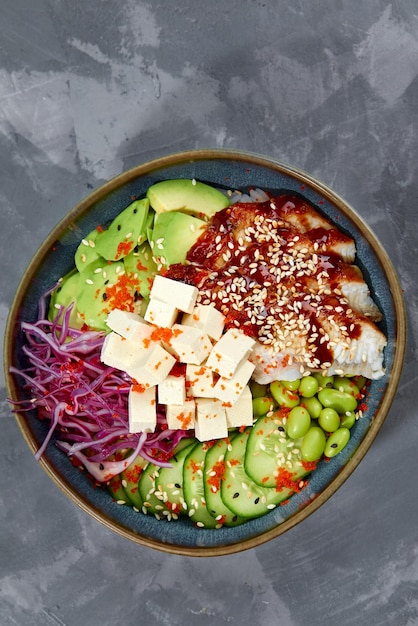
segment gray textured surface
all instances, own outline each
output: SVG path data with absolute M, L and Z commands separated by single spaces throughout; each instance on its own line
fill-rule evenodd
M 264 2 L 256 0 L 154 2 L 103 0 L 2 0 L 0 29 L 0 323 L 2 329 L 18 282 L 33 253 L 56 222 L 84 195 L 120 171 L 154 157 L 184 149 L 219 147 L 246 149 L 281 158 L 316 175 L 347 199 L 372 227 L 392 257 L 406 295 L 409 318 L 409 339 L 405 369 L 397 396 L 380 435 L 354 474 L 330 501 L 299 526 L 277 540 L 242 554 L 214 559 L 176 557 L 136 546 L 103 528 L 70 502 L 35 463 L 6 405 L 4 383 L 1 378 L 0 537 L 0 624 L 6 626 L 62 626 L 126 624 L 184 625 L 258 624 L 288 626 L 339 624 L 413 626 L 418 624 L 418 514 L 417 471 L 418 413 L 415 390 L 418 322 L 416 205 L 418 201 L 418 8 L 415 0 L 365 2 L 314 0 Z

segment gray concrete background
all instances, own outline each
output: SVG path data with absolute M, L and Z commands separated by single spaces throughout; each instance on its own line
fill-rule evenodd
M 418 406 L 414 389 L 417 382 L 417 277 L 418 127 L 418 6 L 415 0 L 370 0 L 216 1 L 0 0 L 0 324 L 3 329 L 11 301 L 23 270 L 47 233 L 67 211 L 87 193 L 122 170 L 158 156 L 185 149 L 216 147 L 246 149 L 277 157 L 309 171 L 340 193 L 365 219 L 389 251 L 406 296 L 409 319 L 409 338 L 405 368 L 398 394 L 381 432 L 360 466 L 332 499 L 302 524 L 272 542 L 242 554 L 214 559 L 178 557 L 136 546 L 105 529 L 71 503 L 35 463 L 7 406 L 3 377 L 1 384 L 0 529 L 0 625 L 5 626 L 76 626 L 152 624 L 156 626 L 209 625 L 321 626 L 329 624 L 416 626 L 418 622 Z

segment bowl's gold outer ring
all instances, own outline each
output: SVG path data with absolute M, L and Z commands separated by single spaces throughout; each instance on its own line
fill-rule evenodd
M 253 548 L 281 535 L 304 520 L 329 499 L 343 484 L 359 464 L 375 439 L 388 413 L 397 389 L 404 362 L 406 339 L 406 313 L 402 290 L 391 260 L 376 237 L 358 214 L 340 197 L 324 184 L 318 181 L 305 172 L 283 162 L 254 153 L 230 150 L 202 149 L 170 154 L 127 170 L 92 192 L 73 208 L 55 227 L 47 237 L 29 264 L 19 285 L 10 310 L 6 327 L 4 347 L 4 364 L 7 388 L 10 398 L 17 398 L 17 386 L 9 371 L 11 363 L 16 318 L 28 286 L 37 268 L 61 233 L 79 216 L 83 214 L 98 201 L 120 187 L 142 175 L 157 171 L 162 168 L 188 162 L 220 159 L 244 162 L 265 167 L 293 177 L 312 188 L 332 203 L 355 224 L 369 243 L 385 272 L 393 298 L 396 318 L 396 340 L 394 360 L 386 392 L 378 411 L 359 447 L 341 471 L 317 497 L 290 518 L 272 529 L 238 543 L 208 547 L 171 545 L 137 534 L 103 514 L 72 489 L 45 457 L 38 461 L 48 475 L 69 498 L 96 520 L 120 535 L 134 542 L 163 552 L 196 557 L 228 555 Z M 23 414 L 15 413 L 17 423 L 30 449 L 35 454 L 37 445 Z

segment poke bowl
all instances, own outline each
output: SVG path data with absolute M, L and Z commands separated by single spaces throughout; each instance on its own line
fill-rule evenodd
M 138 166 L 117 176 L 84 199 L 57 224 L 31 261 L 18 287 L 6 326 L 4 361 L 10 404 L 25 441 L 49 476 L 74 503 L 102 524 L 135 543 L 166 552 L 194 556 L 217 556 L 249 549 L 282 535 L 318 509 L 350 476 L 373 443 L 387 415 L 397 389 L 404 358 L 406 325 L 403 297 L 394 268 L 377 238 L 354 210 L 331 189 L 299 169 L 261 155 L 223 150 L 198 150 L 169 155 Z

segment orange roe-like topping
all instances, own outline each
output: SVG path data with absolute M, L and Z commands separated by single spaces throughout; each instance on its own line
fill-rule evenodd
M 107 287 L 105 292 L 106 296 L 106 302 L 109 306 L 109 308 L 104 310 L 107 314 L 111 310 L 116 308 L 130 312 L 134 312 L 135 296 L 135 291 L 139 285 L 139 281 L 135 280 L 132 276 L 128 277 L 125 273 L 119 276 L 115 284 Z
M 116 254 L 116 259 L 118 259 L 124 256 L 127 256 L 131 251 L 133 247 L 133 241 L 124 241 L 119 243 Z
M 224 461 L 217 461 L 213 466 L 211 470 L 210 476 L 207 478 L 207 482 L 210 486 L 213 493 L 219 492 L 220 488 L 221 482 L 224 478 L 226 466 Z
M 292 490 L 296 492 L 300 491 L 299 483 L 294 480 L 294 474 L 285 468 L 282 467 L 278 469 L 278 474 L 276 478 L 276 491 L 280 492 L 284 489 Z

